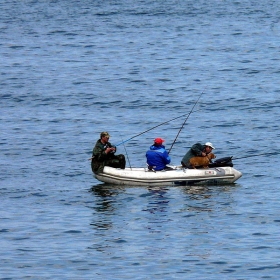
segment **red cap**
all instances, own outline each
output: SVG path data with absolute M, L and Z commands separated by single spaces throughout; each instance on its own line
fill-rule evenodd
M 162 144 L 165 140 L 161 138 L 156 138 L 154 141 L 155 144 L 162 145 Z

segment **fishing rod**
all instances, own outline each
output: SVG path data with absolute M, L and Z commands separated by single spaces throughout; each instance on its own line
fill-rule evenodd
M 203 90 L 199 97 L 196 101 L 191 110 L 188 114 L 188 115 L 181 127 L 177 134 L 177 135 L 172 144 L 168 152 L 169 155 L 171 151 L 173 147 L 173 146 L 175 143 L 180 133 L 183 128 L 183 127 L 191 114 L 192 113 L 194 108 L 198 102 L 204 92 Z
M 255 155 L 251 155 L 237 158 L 232 157 L 232 159 L 236 160 L 241 159 L 252 157 L 254 157 L 264 155 L 272 155 L 279 154 L 280 152 L 272 152 L 270 153 L 264 153 Z
M 164 122 L 153 127 L 145 131 L 135 135 L 132 137 L 119 143 L 116 145 L 114 146 L 118 146 L 131 140 L 139 136 L 160 126 L 170 122 L 177 119 L 187 115 L 188 114 L 190 113 L 186 113 L 182 115 L 172 119 Z M 200 110 L 197 110 L 194 112 L 198 111 Z

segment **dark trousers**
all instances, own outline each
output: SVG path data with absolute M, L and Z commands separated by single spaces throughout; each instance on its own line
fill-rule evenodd
M 109 166 L 111 167 L 125 169 L 126 162 L 125 157 L 124 155 L 120 154 L 119 155 L 115 155 L 108 159 L 102 162 L 95 161 L 94 158 L 91 162 L 91 166 L 92 170 L 95 174 L 103 172 L 104 166 Z

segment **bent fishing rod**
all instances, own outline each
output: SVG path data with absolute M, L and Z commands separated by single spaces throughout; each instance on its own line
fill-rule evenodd
M 170 122 L 172 121 L 180 118 L 187 115 L 187 114 L 189 115 L 190 113 L 186 113 L 170 120 L 166 121 L 151 128 L 145 131 L 133 136 L 133 137 L 130 138 L 121 142 L 114 146 L 118 146 L 131 140 L 137 137 L 154 129 L 160 126 Z M 198 109 L 197 111 L 199 111 Z
M 173 147 L 173 146 L 175 143 L 180 133 L 189 117 L 193 111 L 196 105 L 204 92 L 203 90 L 199 97 L 196 101 L 191 110 L 188 114 L 188 115 L 181 127 L 177 134 L 177 135 L 174 140 L 168 152 L 169 155 L 171 151 Z

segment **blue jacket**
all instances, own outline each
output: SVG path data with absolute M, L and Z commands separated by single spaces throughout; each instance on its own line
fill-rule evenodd
M 146 152 L 147 164 L 152 167 L 156 171 L 164 169 L 166 166 L 167 163 L 168 165 L 171 161 L 171 159 L 168 154 L 166 150 L 165 151 L 165 146 L 161 145 L 157 146 L 152 145 L 148 151 Z

